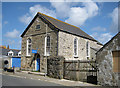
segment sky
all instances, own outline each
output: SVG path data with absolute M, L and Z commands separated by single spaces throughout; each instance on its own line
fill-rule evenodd
M 90 0 L 89 1 L 91 2 L 65 2 L 65 0 L 63 0 L 60 2 L 53 2 L 50 0 L 50 2 L 2 2 L 2 45 L 8 46 L 13 49 L 21 49 L 21 37 L 20 37 L 23 32 L 34 17 L 37 12 L 40 12 L 50 16 L 76 26 L 78 27 L 85 32 L 93 37 L 101 43 L 104 44 L 112 38 L 118 31 L 118 3 L 116 2 L 94 2 Z

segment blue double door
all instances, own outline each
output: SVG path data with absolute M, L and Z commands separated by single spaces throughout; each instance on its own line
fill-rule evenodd
M 21 67 L 21 58 L 13 57 L 12 58 L 12 67 Z
M 36 71 L 40 71 L 40 58 L 37 58 L 36 61 Z

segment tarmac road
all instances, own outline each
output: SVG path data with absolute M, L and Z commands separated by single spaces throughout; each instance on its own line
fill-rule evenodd
M 49 82 L 38 80 L 30 79 L 24 78 L 16 77 L 5 75 L 4 75 L 0 74 L 1 75 L 2 75 L 2 86 L 61 86 L 63 85 L 52 83 L 53 82 Z

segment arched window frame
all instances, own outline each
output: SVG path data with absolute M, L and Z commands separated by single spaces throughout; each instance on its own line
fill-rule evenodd
M 27 56 L 31 56 L 32 46 L 32 40 L 33 39 L 29 38 L 27 40 L 27 50 L 26 54 Z
M 78 39 L 76 37 L 74 40 L 74 57 L 78 57 Z
M 18 56 L 21 56 L 21 51 L 19 51 L 18 54 Z
M 11 50 L 8 52 L 8 56 L 13 56 L 14 54 L 12 50 Z
M 44 55 L 46 56 L 50 56 L 50 49 L 51 45 L 50 42 L 51 44 L 50 37 L 48 34 L 45 38 L 45 50 Z
M 86 43 L 86 56 L 89 57 L 90 57 L 90 44 L 88 40 Z

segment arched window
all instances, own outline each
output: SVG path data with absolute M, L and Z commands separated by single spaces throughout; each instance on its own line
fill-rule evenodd
M 29 37 L 27 40 L 27 56 L 30 56 L 31 52 L 31 47 L 32 41 Z
M 8 54 L 8 56 L 13 56 L 13 51 L 9 51 Z
M 74 57 L 77 57 L 78 55 L 78 39 L 76 37 L 74 40 Z
M 86 51 L 87 57 L 90 57 L 90 45 L 88 41 L 86 43 Z
M 19 51 L 18 54 L 18 56 L 21 56 L 21 51 Z
M 45 37 L 45 56 L 49 56 L 50 54 L 50 36 L 46 36 L 48 37 Z

